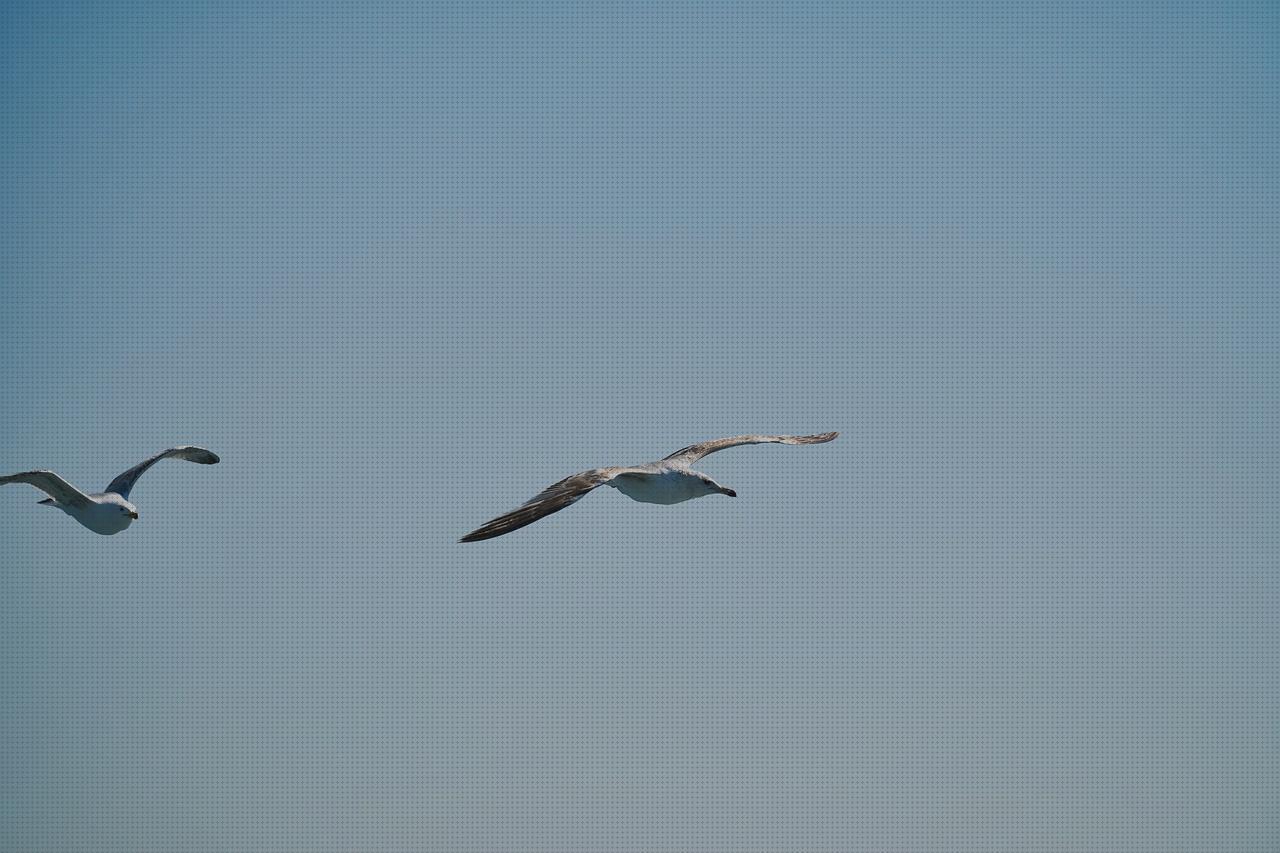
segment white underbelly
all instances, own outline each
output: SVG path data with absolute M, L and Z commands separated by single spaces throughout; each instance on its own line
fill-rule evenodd
M 85 527 L 92 531 L 101 535 L 112 535 L 120 532 L 128 528 L 132 521 L 130 517 L 122 513 L 114 506 L 103 506 L 96 504 L 92 504 L 83 509 L 59 507 Z
M 668 505 L 686 501 L 706 494 L 699 479 L 669 473 L 649 476 L 631 476 L 621 475 L 609 481 L 608 485 L 612 486 L 633 500 L 640 502 Z

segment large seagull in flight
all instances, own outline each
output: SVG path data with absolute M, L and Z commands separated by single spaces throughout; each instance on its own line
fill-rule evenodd
M 215 464 L 220 461 L 217 455 L 208 450 L 193 446 L 180 446 L 163 451 L 139 463 L 116 477 L 102 493 L 88 494 L 81 491 L 54 472 L 47 470 L 36 470 L 0 477 L 0 484 L 21 483 L 32 485 L 51 496 L 39 502 L 59 509 L 93 532 L 103 535 L 111 535 L 125 530 L 139 516 L 136 507 L 127 499 L 138 478 L 155 463 L 166 458 L 175 458 L 202 464 Z
M 794 436 L 746 435 L 703 442 L 683 448 L 658 461 L 630 467 L 593 468 L 573 475 L 552 485 L 515 510 L 495 518 L 460 539 L 459 542 L 475 542 L 500 536 L 518 529 L 569 506 L 597 487 L 608 484 L 633 500 L 650 503 L 673 504 L 712 494 L 722 494 L 736 498 L 734 490 L 721 485 L 708 476 L 692 469 L 692 464 L 708 454 L 731 447 L 748 444 L 775 443 L 797 445 L 830 442 L 839 434 L 830 432 L 816 435 Z

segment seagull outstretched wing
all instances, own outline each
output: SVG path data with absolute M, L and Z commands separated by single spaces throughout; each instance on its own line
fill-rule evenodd
M 88 507 L 92 502 L 90 497 L 63 479 L 56 473 L 46 470 L 35 470 L 0 477 L 0 485 L 11 483 L 24 483 L 35 487 L 45 492 L 62 505 L 80 508 Z
M 711 453 L 728 448 L 746 444 L 775 443 L 798 445 L 830 442 L 838 436 L 837 431 L 815 435 L 797 436 L 775 435 L 746 435 L 706 441 L 685 447 L 665 457 L 663 461 L 669 461 L 686 466 Z
M 106 488 L 105 492 L 118 494 L 127 499 L 138 478 L 155 463 L 166 458 L 175 458 L 202 464 L 217 464 L 220 460 L 217 455 L 206 449 L 193 446 L 180 446 L 163 451 L 139 463 L 116 477 Z
M 577 501 L 594 489 L 606 483 L 617 475 L 632 469 L 617 467 L 590 469 L 570 476 L 550 486 L 515 510 L 495 518 L 461 538 L 459 542 L 473 542 L 493 538 L 513 531 L 530 524 L 546 516 L 564 509 Z

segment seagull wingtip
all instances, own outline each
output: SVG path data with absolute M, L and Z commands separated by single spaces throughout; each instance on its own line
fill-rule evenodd
M 221 461 L 220 457 L 215 453 L 205 448 L 193 445 L 184 445 L 168 452 L 188 461 L 195 462 L 199 464 L 216 464 Z

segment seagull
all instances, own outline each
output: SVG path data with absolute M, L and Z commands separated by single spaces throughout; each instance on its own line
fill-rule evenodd
M 459 542 L 476 542 L 504 535 L 568 507 L 599 486 L 609 485 L 635 501 L 668 505 L 718 493 L 736 498 L 737 493 L 690 467 L 695 462 L 708 454 L 739 445 L 769 443 L 797 445 L 830 442 L 838 436 L 837 431 L 822 434 L 799 436 L 771 435 L 745 435 L 702 442 L 685 447 L 658 461 L 630 467 L 593 468 L 570 476 L 550 486 L 515 510 L 495 518 L 461 538 Z
M 101 535 L 112 535 L 128 528 L 139 516 L 136 508 L 127 498 L 139 477 L 155 463 L 166 458 L 175 458 L 206 465 L 219 463 L 219 456 L 206 449 L 193 446 L 181 446 L 168 449 L 141 462 L 116 477 L 102 493 L 86 494 L 67 482 L 55 472 L 47 470 L 35 470 L 0 477 L 0 484 L 23 483 L 32 485 L 51 496 L 38 502 L 60 509 L 90 530 Z

